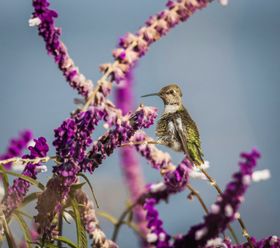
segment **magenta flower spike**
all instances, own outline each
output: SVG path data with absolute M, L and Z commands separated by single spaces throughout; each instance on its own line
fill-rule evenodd
M 2 202 L 3 205 L 5 205 L 5 209 L 4 212 L 6 217 L 10 216 L 13 210 L 15 210 L 23 199 L 27 192 L 30 186 L 30 183 L 20 178 L 18 178 L 14 180 L 13 185 L 8 188 L 8 192 L 5 196 Z M 38 138 L 40 139 L 35 139 L 35 146 L 33 147 L 31 146 L 27 148 L 30 150 L 30 155 L 26 155 L 22 157 L 25 158 L 31 159 L 44 157 L 46 156 L 49 149 L 46 139 L 43 137 Z M 34 179 L 36 179 L 37 173 L 36 167 L 40 166 L 40 162 L 36 164 L 28 163 L 22 173 L 23 175 L 28 176 Z
M 34 0 L 33 5 L 34 11 L 32 17 L 29 21 L 29 26 L 38 26 L 39 35 L 42 36 L 45 42 L 48 54 L 52 56 L 68 82 L 70 86 L 78 91 L 78 93 L 85 97 L 89 94 L 93 87 L 91 80 L 86 79 L 84 75 L 79 72 L 79 68 L 76 66 L 68 53 L 67 49 L 63 42 L 60 39 L 61 33 L 61 29 L 55 26 L 55 20 L 58 16 L 57 12 L 48 8 L 50 4 L 49 4 L 48 0 Z
M 161 248 L 165 248 L 172 247 L 171 235 L 169 235 L 163 227 L 163 221 L 160 219 L 159 214 L 155 207 L 161 200 L 167 200 L 171 194 L 175 194 L 184 190 L 189 180 L 189 165 L 191 164 L 187 157 L 177 166 L 177 168 L 172 171 L 167 172 L 164 176 L 164 181 L 159 183 L 147 185 L 147 197 L 145 197 L 144 205 L 143 206 L 146 211 L 147 228 L 150 230 L 146 237 L 147 242 L 153 246 Z
M 13 157 L 17 157 L 21 156 L 23 151 L 27 148 L 28 143 L 31 141 L 32 137 L 32 132 L 29 130 L 24 130 L 26 131 L 22 131 L 19 135 L 19 137 L 11 139 L 10 142 L 9 146 L 7 148 L 5 153 L 1 155 L 0 156 L 0 160 L 3 160 L 8 159 Z M 10 163 L 6 164 L 4 166 L 7 170 L 11 169 L 12 164 Z
M 114 149 L 122 145 L 123 143 L 128 142 L 137 130 L 150 127 L 154 122 L 157 115 L 157 110 L 152 107 L 147 107 L 139 106 L 135 112 L 135 113 L 118 118 L 115 123 L 115 128 L 108 131 L 96 141 L 94 143 L 88 156 L 84 161 L 85 162 L 81 165 L 83 171 L 93 172 L 95 168 L 97 168 L 106 157 L 113 153 Z
M 158 40 L 163 36 L 167 34 L 173 27 L 182 22 L 187 20 L 195 11 L 206 7 L 209 1 L 205 0 L 194 1 L 188 0 L 180 0 L 176 1 L 168 1 L 166 5 L 167 9 L 151 17 L 146 21 L 145 26 L 141 27 L 136 34 L 128 33 L 120 39 L 119 43 L 119 47 L 113 51 L 113 55 L 117 62 L 111 65 L 113 70 L 114 80 L 118 83 L 125 79 L 129 75 L 130 71 L 135 65 L 135 64 L 142 56 L 146 54 L 150 45 Z M 109 65 L 105 65 L 101 67 L 102 72 L 103 71 L 107 70 Z
M 258 240 L 253 237 L 250 238 L 251 243 L 254 247 L 255 248 L 276 248 L 280 247 L 280 238 L 275 235 L 260 239 L 262 240 Z M 244 243 L 239 245 L 233 244 L 229 238 L 221 239 L 223 238 L 216 238 L 214 239 L 208 240 L 207 244 L 206 244 L 205 248 L 215 248 L 221 246 L 221 247 L 234 248 L 246 248 L 250 247 L 249 243 L 247 242 Z

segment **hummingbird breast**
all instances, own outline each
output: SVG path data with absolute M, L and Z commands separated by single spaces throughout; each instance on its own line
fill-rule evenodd
M 183 148 L 178 134 L 176 130 L 173 121 L 172 117 L 173 118 L 172 114 L 164 114 L 160 119 L 157 124 L 156 130 L 156 134 L 159 139 L 159 142 L 169 147 L 175 151 L 179 152 L 183 151 Z

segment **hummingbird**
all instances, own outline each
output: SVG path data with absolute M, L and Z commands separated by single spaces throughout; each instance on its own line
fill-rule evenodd
M 157 123 L 156 128 L 156 135 L 158 138 L 157 143 L 164 145 L 178 152 L 184 152 L 195 165 L 199 166 L 204 164 L 203 156 L 204 156 L 202 151 L 199 133 L 196 123 L 192 119 L 186 108 L 183 106 L 182 99 L 182 92 L 180 88 L 177 84 L 171 84 L 164 87 L 157 93 L 148 94 L 141 97 L 155 96 L 159 96 L 163 100 L 164 106 L 164 111 L 162 115 Z

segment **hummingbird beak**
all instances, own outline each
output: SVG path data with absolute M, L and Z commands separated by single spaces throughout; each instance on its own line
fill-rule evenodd
M 151 93 L 153 94 L 149 94 L 141 96 L 142 97 L 156 96 L 159 96 L 159 93 Z

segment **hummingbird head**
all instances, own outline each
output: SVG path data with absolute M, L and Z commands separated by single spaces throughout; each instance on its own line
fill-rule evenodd
M 174 84 L 170 84 L 170 85 L 164 87 L 157 93 L 150 94 L 142 96 L 142 97 L 153 96 L 159 96 L 163 101 L 165 105 L 181 105 L 182 99 L 182 94 L 181 90 L 178 85 Z

